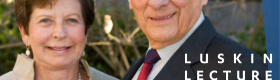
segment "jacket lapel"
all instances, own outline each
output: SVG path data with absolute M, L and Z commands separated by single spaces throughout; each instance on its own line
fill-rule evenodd
M 195 63 L 199 62 L 200 58 L 200 53 L 206 54 L 205 53 L 208 46 L 211 41 L 217 34 L 215 30 L 207 17 L 205 17 L 205 19 L 203 22 L 196 30 L 183 44 L 175 53 L 165 65 L 163 68 L 155 78 L 155 80 L 180 80 L 185 79 L 185 71 L 187 71 L 187 77 L 190 78 L 192 79 L 190 80 L 195 80 L 196 78 L 196 71 L 193 71 L 191 67 L 191 65 L 195 64 Z M 188 58 L 187 56 L 188 61 L 191 61 L 191 64 L 185 64 L 185 54 L 187 54 Z
M 131 66 L 126 74 L 122 79 L 123 80 L 131 80 L 134 76 L 135 74 L 142 64 L 144 62 L 145 56 L 142 57 L 133 64 Z
M 16 74 L 22 78 L 26 79 L 27 80 L 34 80 L 34 74 L 35 76 L 34 67 L 34 60 L 29 58 L 23 53 L 22 54 L 18 54 L 17 57 L 17 59 L 14 67 L 13 70 Z

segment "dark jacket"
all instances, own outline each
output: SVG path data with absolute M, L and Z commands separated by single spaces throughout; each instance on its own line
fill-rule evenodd
M 265 80 L 265 72 L 268 68 L 267 64 L 263 64 L 263 59 L 257 54 L 243 46 L 228 38 L 217 33 L 207 17 L 203 22 L 175 53 L 157 75 L 154 80 L 185 80 L 185 71 L 187 71 L 187 76 L 193 80 L 197 80 L 197 70 L 203 70 L 203 77 L 199 77 L 205 80 L 210 80 L 209 73 L 214 70 L 218 71 L 212 75 L 214 78 L 218 78 L 218 80 L 226 80 L 226 74 L 222 72 L 225 70 L 231 70 L 231 73 L 228 74 L 228 80 L 237 80 L 237 69 L 240 73 L 240 77 L 242 77 L 242 71 L 245 70 L 245 80 L 252 80 L 252 70 L 255 70 L 259 72 L 258 78 L 261 80 Z M 138 69 L 144 61 L 144 56 L 138 60 L 133 64 L 131 66 L 127 73 L 122 80 L 131 80 Z M 202 64 L 200 61 L 200 53 L 204 54 L 204 61 L 206 59 L 205 54 L 208 53 L 209 62 L 206 64 Z M 243 64 L 234 63 L 234 55 L 236 52 L 236 55 L 241 54 L 239 59 Z M 220 64 L 217 62 L 220 61 L 218 54 L 223 52 L 224 63 Z M 185 54 L 187 54 L 188 61 L 191 61 L 191 64 L 185 64 Z M 254 62 L 255 63 L 251 64 L 251 54 L 254 54 Z

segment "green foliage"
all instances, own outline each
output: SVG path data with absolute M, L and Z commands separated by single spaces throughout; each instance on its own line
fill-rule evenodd
M 265 37 L 264 26 L 262 25 L 256 25 L 261 27 L 254 27 L 248 24 L 247 24 L 244 31 L 243 31 L 239 33 L 235 31 L 232 31 L 227 34 L 229 37 L 230 38 L 244 45 L 250 49 L 254 51 L 260 55 L 262 56 L 265 52 L 266 53 Z
M 0 45 L 14 43 L 21 41 L 21 39 L 19 31 L 15 23 L 16 22 L 15 20 L 13 3 L 9 4 L 3 1 L 0 1 Z M 12 48 L 8 48 L 0 49 L 0 63 L 1 61 L 0 70 L 0 75 L 1 75 L 11 70 L 12 70 L 13 67 L 16 59 L 16 55 L 19 53 L 25 52 L 24 51 L 24 47 L 14 47 Z

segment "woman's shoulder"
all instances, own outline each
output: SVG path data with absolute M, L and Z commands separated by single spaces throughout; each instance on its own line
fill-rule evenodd
M 90 74 L 90 76 L 89 76 L 91 80 L 120 80 L 114 77 L 104 73 L 94 68 L 89 66 L 86 60 L 82 59 L 80 61 L 82 65 L 80 65 L 84 68 L 88 75 Z
M 23 80 L 25 79 L 20 79 L 20 77 L 13 71 L 9 71 L 11 72 L 8 72 L 0 76 L 0 80 Z
M 116 78 L 102 72 L 92 67 L 90 67 L 91 77 L 92 75 L 92 80 L 120 80 Z
M 33 76 L 34 78 L 33 61 L 26 58 L 25 57 L 23 54 L 18 54 L 15 65 L 14 66 L 13 70 L 6 73 L 0 76 L 0 80 L 29 80 L 33 78 Z

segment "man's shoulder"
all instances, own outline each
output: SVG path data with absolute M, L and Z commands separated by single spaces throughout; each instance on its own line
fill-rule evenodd
M 263 58 L 257 53 L 256 53 L 253 51 L 249 49 L 243 45 L 240 44 L 230 39 L 229 38 L 219 34 L 215 36 L 208 46 L 206 52 L 207 53 L 210 55 L 216 56 L 215 60 L 216 59 L 219 59 L 216 57 L 220 54 L 223 54 L 226 60 L 229 59 L 227 60 L 233 61 L 235 56 L 237 57 L 240 56 L 239 59 L 244 61 L 242 62 L 245 62 L 250 63 L 251 57 L 253 54 L 253 59 L 256 61 L 262 61 Z M 257 62 L 256 64 L 258 64 Z
M 250 78 L 253 70 L 259 71 L 260 76 L 259 77 L 261 80 L 264 79 L 265 75 L 264 74 L 267 69 L 268 65 L 263 63 L 263 58 L 258 54 L 242 45 L 220 34 L 219 34 L 215 36 L 210 42 L 205 53 L 207 53 L 209 62 L 207 64 L 197 63 L 195 65 L 191 65 L 194 70 L 205 70 L 205 73 L 210 73 L 210 71 L 216 70 L 219 72 L 219 76 L 217 77 L 224 79 L 225 77 L 226 76 L 222 73 L 223 71 L 224 70 L 229 70 L 233 73 L 230 75 L 229 74 L 229 78 L 236 78 L 237 71 L 246 71 L 246 80 Z M 224 62 L 222 63 L 218 63 L 218 61 L 222 61 L 222 58 Z M 251 60 L 255 61 L 253 62 L 255 63 L 251 63 Z M 221 54 L 224 56 L 219 56 Z M 253 53 L 253 57 L 251 56 Z
M 243 45 L 240 45 L 242 44 L 236 42 L 229 38 L 220 34 L 217 34 L 211 41 L 208 46 L 207 48 L 207 52 L 220 53 L 238 53 L 236 54 L 240 53 L 246 55 L 248 55 L 252 53 L 256 53 L 254 52 Z

